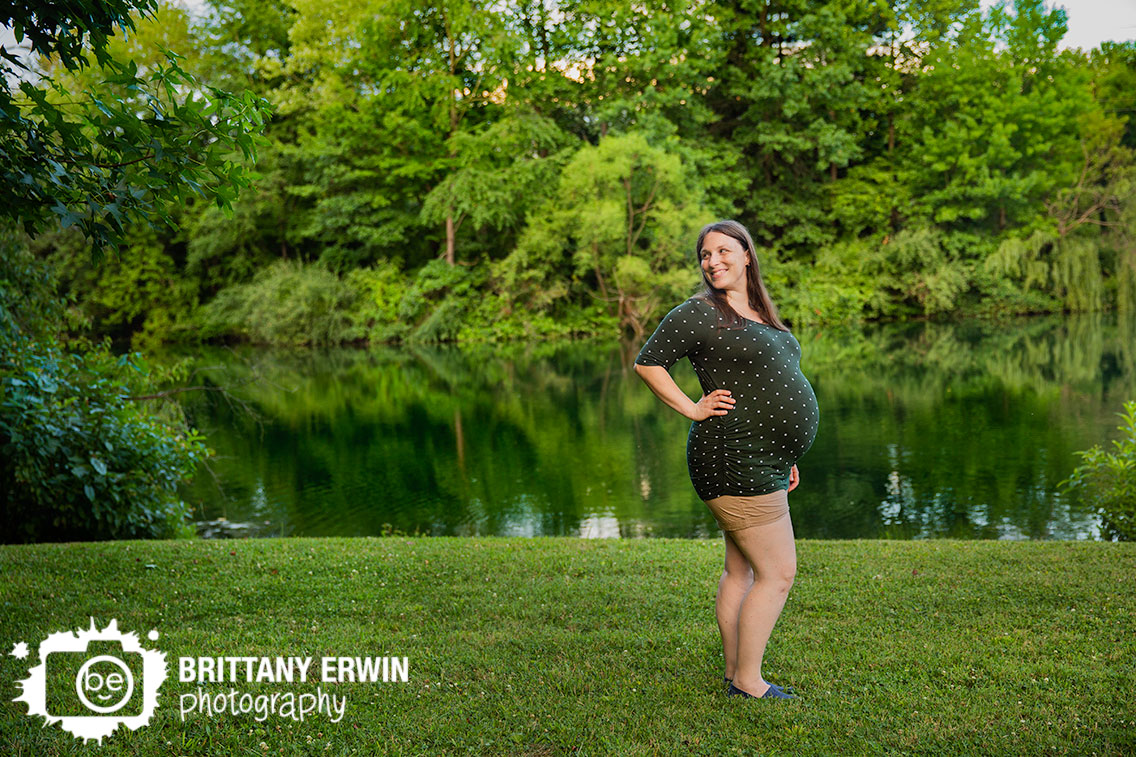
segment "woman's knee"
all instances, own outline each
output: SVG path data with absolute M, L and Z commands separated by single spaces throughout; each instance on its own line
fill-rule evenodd
M 784 566 L 778 571 L 780 580 L 784 586 L 786 592 L 791 588 L 794 583 L 797 571 L 795 561 L 794 563 Z
M 782 565 L 770 566 L 770 568 L 764 571 L 758 576 L 758 580 L 773 586 L 787 593 L 794 583 L 796 574 L 796 562 Z

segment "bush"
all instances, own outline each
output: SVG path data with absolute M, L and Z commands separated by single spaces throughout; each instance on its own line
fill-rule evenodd
M 64 346 L 56 335 L 61 329 L 64 311 L 54 300 L 55 284 L 43 264 L 37 262 L 9 235 L 0 237 L 0 486 L 6 494 L 0 504 L 0 537 L 5 542 L 54 541 L 193 536 L 189 506 L 177 497 L 178 484 L 191 478 L 198 462 L 210 454 L 201 437 L 183 421 L 173 426 L 158 417 L 150 402 L 131 401 L 130 397 L 153 392 L 154 384 L 139 354 L 116 357 L 109 351 L 109 339 L 96 347 L 85 342 Z
M 406 289 L 406 278 L 399 269 L 397 263 L 382 259 L 370 267 L 353 269 L 346 274 L 345 283 L 354 291 L 356 306 L 348 313 L 352 324 L 352 339 L 366 339 L 370 343 L 394 342 L 404 337 L 409 329 L 398 317 L 399 303 Z
M 1136 401 L 1124 402 L 1124 413 L 1117 413 L 1124 421 L 1118 428 L 1122 433 L 1122 439 L 1112 441 L 1116 453 L 1105 452 L 1098 444 L 1088 450 L 1077 452 L 1083 461 L 1068 478 L 1057 484 L 1082 491 L 1102 516 L 1102 531 L 1109 540 L 1136 541 Z
M 451 265 L 440 259 L 433 259 L 418 269 L 411 284 L 404 293 L 399 303 L 398 318 L 413 326 L 405 340 L 414 343 L 428 343 L 457 340 L 464 324 L 477 325 L 472 316 L 483 297 L 482 293 L 488 276 L 488 266 L 483 261 L 470 266 Z
M 239 336 L 261 343 L 293 345 L 319 345 L 334 344 L 351 339 L 352 326 L 349 314 L 354 304 L 355 292 L 335 274 L 315 264 L 306 265 L 294 261 L 280 260 L 258 273 L 251 282 L 229 287 L 221 291 L 215 299 L 202 307 L 200 314 L 202 337 Z

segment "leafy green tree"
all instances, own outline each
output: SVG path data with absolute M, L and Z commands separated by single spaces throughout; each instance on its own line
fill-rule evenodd
M 263 97 L 282 84 L 283 63 L 291 52 L 290 31 L 299 11 L 283 0 L 206 0 L 205 5 L 207 12 L 201 22 L 192 28 L 198 39 L 198 46 L 185 49 L 198 51 L 192 62 L 195 72 L 215 86 L 231 91 L 252 91 Z
M 1136 105 L 1136 41 L 1121 43 L 1106 41 L 1097 49 L 1089 52 L 1093 73 L 1093 85 L 1094 95 L 1105 112 L 1126 122 L 1121 144 L 1130 149 L 1136 149 Z
M 311 161 L 303 184 L 292 189 L 311 200 L 313 210 L 302 233 L 305 245 L 318 249 L 321 258 L 337 271 L 373 261 L 377 256 L 413 250 L 405 259 L 418 264 L 437 239 L 447 262 L 456 262 L 457 231 L 462 219 L 451 184 L 439 189 L 443 179 L 470 162 L 456 151 L 471 142 L 460 137 L 500 118 L 507 74 L 515 68 L 516 44 L 499 15 L 477 3 L 461 0 L 428 7 L 402 0 L 395 2 L 296 3 L 301 13 L 291 32 L 291 54 L 286 63 L 286 71 L 320 72 L 277 94 L 283 111 L 293 114 L 307 111 L 312 100 L 319 104 L 304 119 L 310 126 L 298 142 Z M 442 211 L 423 213 L 423 198 L 435 192 L 431 207 Z
M 1074 124 L 1079 141 L 1080 153 L 1075 180 L 1055 185 L 1043 200 L 1045 223 L 1028 234 L 1007 234 L 995 252 L 984 260 L 985 270 L 1017 280 L 1026 291 L 1036 287 L 1055 295 L 1070 310 L 1096 310 L 1106 306 L 1107 291 L 1115 282 L 1116 304 L 1122 311 L 1136 307 L 1136 200 L 1132 199 L 1136 181 L 1135 152 L 1123 144 L 1125 119 L 1096 107 L 1080 116 Z
M 719 117 L 711 131 L 735 144 L 744 154 L 749 191 L 745 195 L 744 214 L 758 243 L 808 257 L 834 237 L 826 220 L 825 184 L 837 179 L 841 170 L 863 158 L 862 135 L 867 127 L 862 114 L 884 95 L 874 81 L 878 64 L 866 52 L 887 29 L 891 14 L 886 4 L 877 0 L 815 3 L 804 0 L 734 0 L 714 3 L 707 9 L 719 22 L 720 43 L 726 46 L 725 62 L 705 98 Z
M 453 223 L 454 239 L 466 219 L 475 230 L 493 232 L 518 231 L 530 207 L 547 194 L 547 188 L 554 183 L 576 144 L 549 119 L 533 113 L 520 112 L 508 115 L 475 131 L 455 133 L 450 140 L 451 170 L 425 198 L 421 214 L 426 223 Z M 447 256 L 447 262 L 453 263 L 452 256 Z
M 177 497 L 177 488 L 210 452 L 173 403 L 153 407 L 137 403 L 162 399 L 156 385 L 165 380 L 183 380 L 184 374 L 151 376 L 139 354 L 114 358 L 106 341 L 97 346 L 82 339 L 65 342 L 60 335 L 78 324 L 59 303 L 54 278 L 25 248 L 26 235 L 60 227 L 80 229 L 96 252 L 123 244 L 128 230 L 137 224 L 157 225 L 171 222 L 171 204 L 194 194 L 225 208 L 249 178 L 248 167 L 232 153 L 253 157 L 267 104 L 248 94 L 238 97 L 197 83 L 168 51 L 160 64 L 116 59 L 111 51 L 111 37 L 135 29 L 134 11 L 145 17 L 158 7 L 153 0 L 78 1 L 64 4 L 20 3 L 7 5 L 1 19 L 41 57 L 38 68 L 3 49 L 0 54 L 0 264 L 0 487 L 4 491 L 1 536 L 5 541 L 189 536 L 189 506 Z M 88 88 L 69 86 L 89 73 L 92 53 L 106 85 Z M 130 272 L 120 289 L 131 290 L 149 275 Z
M 963 19 L 963 27 L 953 43 L 932 48 L 921 62 L 925 72 L 912 96 L 912 118 L 908 121 L 907 162 L 920 170 L 909 173 L 921 221 L 966 230 L 984 230 L 996 233 L 1037 220 L 1042 201 L 1058 187 L 1071 185 L 1081 154 L 1077 130 L 1069 127 L 1093 107 L 1085 71 L 1073 54 L 1058 55 L 1056 46 L 1066 29 L 1063 10 L 1043 11 L 1041 0 L 1017 0 L 1013 16 L 997 5 L 987 15 L 973 14 Z
M 174 338 L 191 301 L 226 300 L 224 328 L 209 309 L 201 313 L 219 333 L 252 334 L 258 325 L 231 322 L 256 277 L 281 259 L 315 279 L 333 273 L 354 294 L 346 322 L 311 338 L 441 339 L 605 329 L 613 317 L 634 333 L 633 307 L 651 310 L 660 274 L 687 275 L 684 259 L 672 269 L 633 254 L 595 271 L 573 264 L 574 241 L 564 254 L 538 253 L 533 240 L 574 231 L 538 215 L 556 207 L 564 171 L 579 151 L 634 134 L 679 159 L 713 218 L 732 217 L 749 224 L 762 247 L 763 266 L 791 322 L 1136 305 L 1136 228 L 1132 205 L 1134 45 L 1108 44 L 1093 52 L 1058 51 L 1065 15 L 1039 0 L 1002 3 L 984 12 L 978 0 L 749 0 L 619 3 L 612 0 L 510 0 L 490 6 L 471 0 L 428 5 L 415 0 L 207 0 L 209 12 L 200 22 L 173 6 L 152 3 L 127 35 L 107 36 L 103 52 L 113 61 L 134 61 L 142 81 L 170 65 L 162 48 L 184 51 L 176 63 L 198 91 L 189 108 L 217 86 L 267 99 L 275 110 L 257 150 L 259 178 L 228 205 L 189 190 L 169 211 L 168 222 L 182 227 L 127 250 L 147 278 L 128 296 L 129 277 L 68 274 L 66 282 L 101 328 Z M 38 64 L 59 87 L 145 111 L 150 101 L 93 65 L 69 70 L 57 55 Z M 186 279 L 169 304 L 145 294 L 148 281 Z M 426 263 L 435 258 L 467 268 L 447 279 Z M 46 101 L 66 114 L 76 108 L 49 86 Z M 436 285 L 443 280 L 482 297 L 446 296 Z M 204 137 L 220 154 L 239 155 L 237 143 Z M 392 298 L 389 281 L 401 281 L 419 294 Z M 36 250 L 56 243 L 42 234 Z
M 603 138 L 597 146 L 582 147 L 565 168 L 553 199 L 533 211 L 517 248 L 494 268 L 497 289 L 512 300 L 545 312 L 563 298 L 582 294 L 581 289 L 601 301 L 623 329 L 642 337 L 646 321 L 665 302 L 688 296 L 699 281 L 693 250 L 683 246 L 711 218 L 705 209 L 702 187 L 679 156 L 651 143 L 641 134 L 631 133 Z
M 843 176 L 827 185 L 831 219 L 841 236 L 870 237 L 882 246 L 905 225 L 915 199 L 912 186 L 922 168 L 905 159 L 908 149 L 907 142 L 917 143 L 917 138 L 904 125 L 913 115 L 913 95 L 923 74 L 922 62 L 930 48 L 955 45 L 966 18 L 979 12 L 977 1 L 893 0 L 884 16 L 885 24 L 877 33 L 875 46 L 866 51 L 871 63 L 867 71 L 868 88 L 878 93 L 869 107 L 860 110 L 863 121 L 859 138 L 863 159 L 851 162 Z
M 33 52 L 48 59 L 40 67 L 5 52 L 0 102 L 0 213 L 32 235 L 53 225 L 76 226 L 90 239 L 96 255 L 106 246 L 118 243 L 130 222 L 169 223 L 171 205 L 197 194 L 228 208 L 238 189 L 249 184 L 249 170 L 243 161 L 231 159 L 234 152 L 255 158 L 257 135 L 268 112 L 267 104 L 250 93 L 235 95 L 202 84 L 181 68 L 177 54 L 165 50 L 162 61 L 142 68 L 135 62 L 115 59 L 108 47 L 116 27 L 128 33 L 135 28 L 134 10 L 145 16 L 159 8 L 156 0 L 81 1 L 64 5 L 23 2 L 12 4 L 0 19 L 14 31 L 17 43 L 30 38 Z M 92 53 L 107 86 L 81 95 L 57 78 L 58 71 L 77 72 L 91 65 Z

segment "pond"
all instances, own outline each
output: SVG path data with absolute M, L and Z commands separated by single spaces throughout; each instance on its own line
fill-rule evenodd
M 684 457 L 689 421 L 660 402 L 631 368 L 641 343 L 589 340 L 468 347 L 428 346 L 280 350 L 248 346 L 200 348 L 192 354 L 197 371 L 190 382 L 226 389 L 181 394 L 184 410 L 217 454 L 182 493 L 194 505 L 202 535 L 341 536 L 407 534 L 617 537 L 718 537 L 717 525 L 690 485 Z M 924 322 L 797 330 L 803 371 L 814 387 L 822 413 L 815 443 L 800 462 L 801 484 L 789 496 L 794 529 L 799 538 L 1099 539 L 1099 517 L 1055 487 L 1079 461 L 1074 452 L 1116 438 L 1122 402 L 1136 397 L 1136 317 L 1104 313 L 941 323 Z M 695 400 L 702 392 L 686 359 L 672 369 L 677 383 Z

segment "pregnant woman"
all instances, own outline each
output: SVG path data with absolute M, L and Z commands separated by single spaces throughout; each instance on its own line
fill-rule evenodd
M 724 649 L 727 694 L 756 698 L 796 698 L 792 692 L 763 680 L 762 664 L 765 647 L 796 575 L 796 553 L 787 495 L 800 482 L 796 462 L 810 447 L 818 430 L 819 410 L 813 389 L 799 369 L 800 345 L 780 319 L 762 280 L 750 233 L 738 222 L 726 220 L 702 228 L 695 250 L 703 272 L 704 290 L 670 310 L 637 356 L 635 370 L 663 402 L 692 421 L 686 447 L 688 470 L 695 491 L 712 512 L 725 536 L 725 567 L 718 586 L 716 613 Z M 691 361 L 704 393 L 697 403 L 688 398 L 669 375 L 670 368 L 685 355 Z

